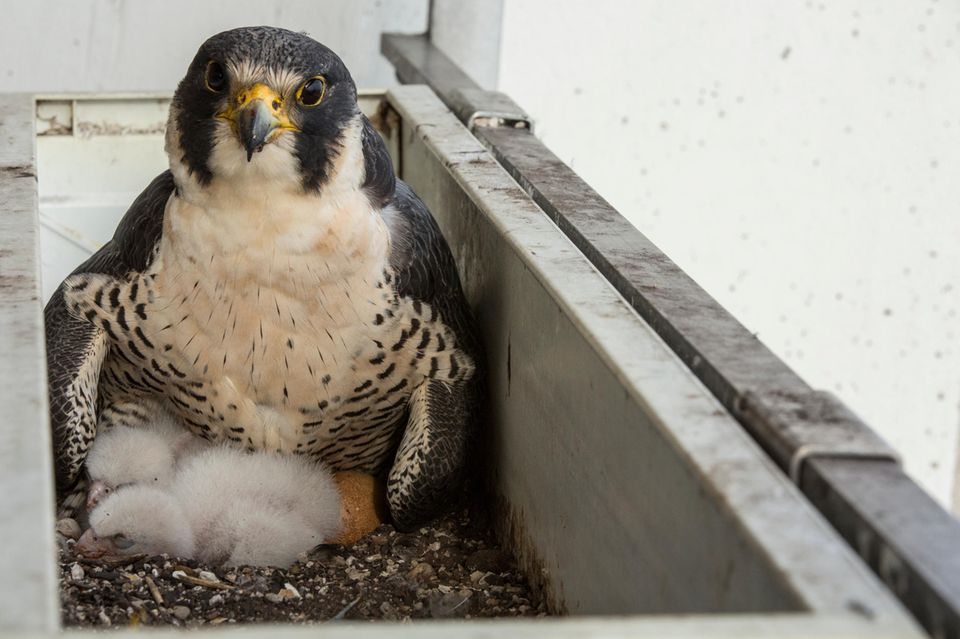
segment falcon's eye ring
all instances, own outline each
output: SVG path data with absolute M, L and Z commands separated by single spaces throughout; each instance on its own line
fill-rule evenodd
M 206 87 L 209 91 L 216 93 L 220 92 L 225 88 L 227 81 L 226 73 L 222 65 L 216 61 L 210 61 L 207 65 L 204 76 Z
M 302 85 L 296 95 L 298 102 L 305 106 L 311 107 L 319 105 L 325 95 L 326 87 L 326 79 L 322 76 L 314 76 Z

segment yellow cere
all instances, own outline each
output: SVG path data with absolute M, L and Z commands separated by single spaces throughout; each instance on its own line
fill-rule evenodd
M 276 120 L 277 129 L 288 130 L 300 130 L 297 126 L 290 120 L 284 107 L 284 99 L 274 90 L 261 82 L 250 87 L 243 89 L 237 93 L 235 98 L 226 109 L 217 114 L 217 117 L 230 121 L 232 125 L 236 125 L 236 114 L 256 101 L 260 101 L 267 105 Z

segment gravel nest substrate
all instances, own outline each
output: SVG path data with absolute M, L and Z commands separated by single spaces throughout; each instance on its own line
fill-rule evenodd
M 498 548 L 487 527 L 476 523 L 469 510 L 462 510 L 414 533 L 399 533 L 387 524 L 351 547 L 320 546 L 288 569 L 245 567 L 205 567 L 194 561 L 163 556 L 128 558 L 122 562 L 87 560 L 75 557 L 70 549 L 71 541 L 63 540 L 60 552 L 61 620 L 66 627 L 89 626 L 167 625 L 193 627 L 244 622 L 312 622 L 336 619 L 363 620 L 392 620 L 546 615 L 544 603 L 534 594 L 510 555 Z

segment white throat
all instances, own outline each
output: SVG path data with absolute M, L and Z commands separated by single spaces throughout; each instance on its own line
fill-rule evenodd
M 377 280 L 389 261 L 389 235 L 379 210 L 374 210 L 360 187 L 365 176 L 359 117 L 344 130 L 340 151 L 332 163 L 329 178 L 319 193 L 305 193 L 301 187 L 299 164 L 293 150 L 293 136 L 285 132 L 248 162 L 245 152 L 226 124 L 216 134 L 209 165 L 215 177 L 207 184 L 202 186 L 183 163 L 172 116 L 167 145 L 171 168 L 180 191 L 168 201 L 158 266 L 173 272 L 194 272 L 207 282 L 236 287 L 265 286 L 300 299 L 307 294 L 316 285 L 342 283 L 355 278 Z

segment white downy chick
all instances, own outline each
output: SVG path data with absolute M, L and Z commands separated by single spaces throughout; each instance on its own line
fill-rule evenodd
M 184 460 L 170 488 L 183 507 L 195 531 L 198 550 L 205 560 L 230 565 L 264 565 L 287 566 L 294 562 L 297 555 L 323 543 L 328 543 L 339 534 L 341 525 L 341 496 L 329 470 L 307 458 L 263 451 L 247 452 L 227 446 L 219 446 L 202 450 Z
M 87 509 L 89 513 L 103 499 L 120 486 L 143 484 L 158 486 L 168 483 L 173 477 L 177 461 L 194 450 L 209 445 L 206 441 L 194 435 L 178 423 L 175 417 L 166 411 L 160 411 L 150 423 L 141 427 L 116 426 L 97 434 L 85 461 L 90 480 L 87 495 Z
M 157 488 L 142 485 L 123 487 L 103 500 L 91 513 L 91 529 L 86 532 L 76 546 L 80 552 L 131 554 L 141 552 L 162 553 L 194 558 L 209 564 L 290 566 L 299 554 L 335 538 L 341 526 L 340 494 L 330 472 L 324 467 L 304 458 L 265 452 L 249 453 L 223 445 L 198 451 L 183 460 L 170 484 Z M 171 527 L 158 525 L 157 515 L 177 522 Z M 184 543 L 183 534 L 189 535 L 191 544 Z
M 80 538 L 74 546 L 75 551 L 85 556 L 94 558 L 106 555 L 129 555 L 143 553 L 150 555 L 165 553 L 180 557 L 191 557 L 195 555 L 194 533 L 181 506 L 170 493 L 160 488 L 147 485 L 135 485 L 123 487 L 108 496 L 90 513 L 90 527 Z

